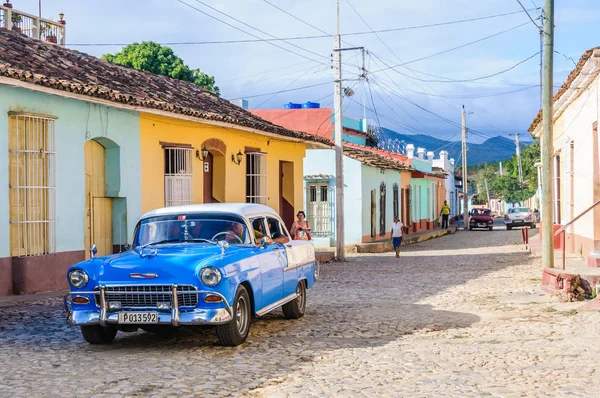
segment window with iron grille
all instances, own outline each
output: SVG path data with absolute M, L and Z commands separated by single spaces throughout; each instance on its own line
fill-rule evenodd
M 331 223 L 332 219 L 331 215 L 333 207 L 330 201 L 331 197 L 330 188 L 328 184 L 311 184 L 307 186 L 308 193 L 307 214 L 307 220 L 311 228 L 312 228 L 311 235 L 319 237 L 328 237 L 331 235 L 332 231 Z
M 386 232 L 386 185 L 383 181 L 380 185 L 380 236 L 384 236 Z
M 246 203 L 252 203 L 267 204 L 267 185 L 266 154 L 257 152 L 246 153 Z
M 56 252 L 56 182 L 55 121 L 51 118 L 26 115 L 9 115 L 9 195 L 10 217 L 10 236 L 11 256 L 20 257 L 48 254 Z
M 192 148 L 184 147 L 168 147 L 164 149 L 165 163 L 165 207 L 190 204 L 193 204 L 192 178 L 193 174 L 192 165 Z

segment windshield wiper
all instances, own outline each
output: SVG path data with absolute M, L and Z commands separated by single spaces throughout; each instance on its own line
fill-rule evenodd
M 214 244 L 216 245 L 217 243 L 213 241 L 207 239 L 201 238 L 192 238 L 190 239 L 184 239 L 183 242 L 191 242 L 189 241 L 198 242 L 202 242 Z
M 182 242 L 181 241 L 180 239 L 164 239 L 166 240 L 161 240 L 147 243 L 147 244 L 137 247 L 141 250 L 148 246 L 153 245 L 168 243 L 178 242 Z

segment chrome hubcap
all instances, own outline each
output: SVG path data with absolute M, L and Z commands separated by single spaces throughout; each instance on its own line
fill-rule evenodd
M 297 296 L 296 300 L 299 308 L 304 308 L 305 297 L 304 294 L 304 290 L 303 290 L 301 285 L 299 284 L 297 287 L 296 292 Z
M 247 303 L 244 297 L 240 296 L 237 301 L 236 316 L 236 321 L 238 332 L 243 336 L 246 332 L 249 320 L 248 313 L 248 308 Z

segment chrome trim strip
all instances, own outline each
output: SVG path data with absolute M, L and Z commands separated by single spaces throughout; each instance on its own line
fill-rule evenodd
M 176 327 L 179 326 L 180 315 L 179 310 L 179 308 L 177 286 L 175 283 L 173 286 L 172 284 L 172 304 L 171 302 L 172 310 L 171 321 L 172 325 Z
M 99 321 L 101 326 L 106 326 L 107 309 L 105 297 L 105 286 L 103 285 L 101 286 L 100 287 L 100 321 Z
M 284 270 L 284 272 L 290 270 L 302 267 L 308 265 L 309 265 L 316 261 L 313 259 L 314 260 L 310 260 L 304 263 L 292 266 L 288 266 L 282 270 Z
M 261 316 L 279 307 L 284 304 L 293 300 L 297 298 L 297 295 L 298 294 L 294 293 L 290 295 L 267 306 L 260 310 L 256 312 L 257 316 Z

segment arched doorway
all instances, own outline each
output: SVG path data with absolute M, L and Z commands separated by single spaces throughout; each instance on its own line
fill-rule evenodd
M 226 147 L 223 141 L 216 139 L 208 139 L 201 145 L 208 150 L 208 154 L 203 160 L 203 203 L 221 203 L 226 201 L 225 194 L 225 159 Z
M 85 206 L 86 215 L 85 219 L 84 242 L 86 259 L 90 257 L 89 249 L 93 243 L 98 247 L 98 255 L 113 254 L 112 208 L 112 199 L 107 197 L 106 186 L 106 148 L 95 140 L 89 140 L 84 144 L 85 192 L 86 203 Z

